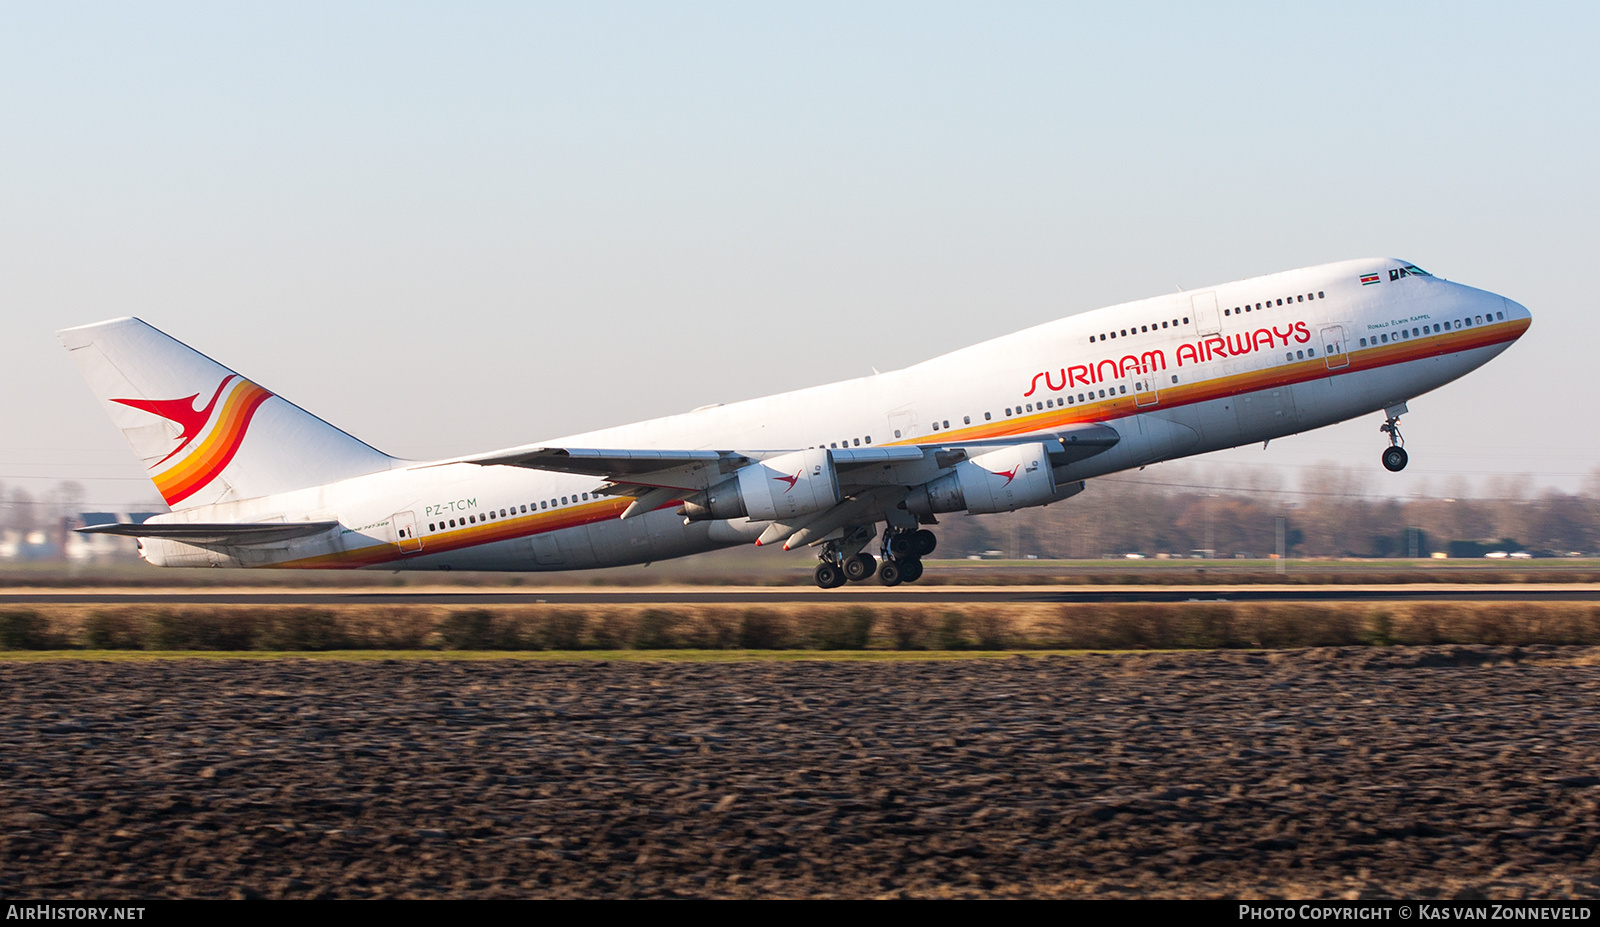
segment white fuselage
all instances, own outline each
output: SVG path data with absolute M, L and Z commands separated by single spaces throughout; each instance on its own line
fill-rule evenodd
M 1105 452 L 1056 469 L 1058 485 L 1169 459 L 1277 438 L 1392 407 L 1462 376 L 1503 351 L 1530 325 L 1529 311 L 1503 297 L 1429 276 L 1406 273 L 1404 261 L 1360 260 L 1304 269 L 1094 310 L 978 344 L 904 369 L 542 442 L 549 446 L 588 448 L 775 450 L 789 448 L 948 444 L 1045 434 L 1067 425 L 1099 422 L 1116 429 L 1122 440 Z M 146 559 L 165 566 L 229 565 L 322 568 L 561 570 L 641 563 L 754 541 L 765 525 L 745 519 L 686 523 L 674 501 L 638 518 L 619 519 L 630 500 L 597 493 L 605 481 L 594 477 L 474 463 L 416 463 L 307 490 L 187 509 L 158 517 L 157 522 L 338 521 L 336 536 L 305 538 L 274 547 L 217 551 L 171 541 L 143 540 Z

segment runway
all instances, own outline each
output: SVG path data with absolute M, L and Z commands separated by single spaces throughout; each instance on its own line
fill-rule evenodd
M 1600 586 L 1579 584 L 1476 585 L 1470 584 L 1290 586 L 1250 585 L 1112 587 L 1108 586 L 939 586 L 886 588 L 872 584 L 827 591 L 809 587 L 706 587 L 504 588 L 421 587 L 403 590 L 271 588 L 140 588 L 67 591 L 35 588 L 0 591 L 0 607 L 23 605 L 199 604 L 268 606 L 347 605 L 664 605 L 685 604 L 764 605 L 789 604 L 923 604 L 932 606 L 956 604 L 1262 602 L 1266 603 L 1355 602 L 1600 602 Z

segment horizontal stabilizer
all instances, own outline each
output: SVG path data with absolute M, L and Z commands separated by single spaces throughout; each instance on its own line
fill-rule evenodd
M 272 523 L 170 524 L 101 524 L 77 529 L 78 533 L 161 539 L 203 546 L 244 546 L 274 544 L 322 533 L 339 526 L 337 521 L 320 522 Z

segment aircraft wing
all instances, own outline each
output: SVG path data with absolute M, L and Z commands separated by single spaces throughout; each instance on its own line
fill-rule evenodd
M 483 466 L 509 466 L 593 476 L 617 484 L 608 491 L 616 495 L 642 496 L 653 491 L 700 491 L 722 482 L 740 468 L 769 457 L 790 453 L 793 449 L 754 451 L 712 450 L 587 449 L 530 445 L 429 464 L 468 463 Z M 1112 427 L 1098 423 L 1080 423 L 1050 430 L 985 439 L 862 448 L 832 448 L 828 450 L 842 482 L 862 487 L 896 484 L 904 485 L 907 466 L 926 464 L 939 471 L 956 465 L 969 456 L 967 449 L 991 448 L 1043 441 L 1049 446 L 1053 465 L 1063 465 L 1101 453 L 1118 443 L 1121 435 Z
M 672 450 L 587 449 L 532 446 L 467 457 L 452 461 L 488 466 L 499 465 L 589 475 L 623 485 L 616 494 L 637 495 L 625 487 L 627 483 L 641 488 L 640 492 L 652 488 L 698 491 L 721 482 L 737 470 L 758 460 L 789 451 Z M 871 466 L 920 461 L 925 457 L 923 449 L 916 447 L 881 447 L 869 448 L 833 449 L 832 457 L 841 474 Z
M 338 521 L 271 523 L 186 523 L 100 524 L 76 529 L 77 533 L 163 539 L 204 546 L 244 546 L 276 543 L 314 535 L 338 527 Z

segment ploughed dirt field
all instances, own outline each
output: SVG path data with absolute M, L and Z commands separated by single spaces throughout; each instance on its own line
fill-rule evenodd
M 1303 896 L 1540 897 L 1600 894 L 1600 651 L 1557 648 L 1419 647 L 1099 655 L 921 662 L 651 662 L 235 660 L 0 662 L 0 894 L 41 897 L 444 897 Z

